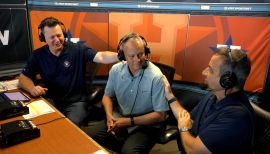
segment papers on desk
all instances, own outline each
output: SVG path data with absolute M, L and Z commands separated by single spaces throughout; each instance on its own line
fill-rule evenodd
M 30 107 L 29 108 L 29 114 L 22 116 L 26 119 L 30 119 L 41 115 L 51 113 L 56 111 L 50 107 L 44 100 L 39 100 L 37 101 L 32 102 L 26 106 Z
M 103 150 L 99 150 L 93 153 L 94 154 L 106 154 L 108 153 Z
M 0 82 L 0 92 L 10 90 L 18 89 L 18 85 L 19 81 L 18 79 L 15 79 L 13 80 Z

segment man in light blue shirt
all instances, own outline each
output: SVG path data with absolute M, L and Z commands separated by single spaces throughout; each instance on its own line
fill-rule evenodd
M 148 61 L 146 62 L 148 66 L 144 69 L 140 69 L 133 77 L 130 73 L 127 62 L 126 61 L 114 65 L 110 73 L 109 81 L 106 86 L 105 92 L 105 96 L 112 97 L 116 97 L 121 110 L 120 111 L 123 116 L 129 116 L 133 115 L 134 116 L 149 113 L 154 111 L 158 112 L 162 112 L 167 110 L 166 100 L 164 100 L 164 93 L 162 89 L 163 86 L 161 80 L 162 74 L 158 67 L 157 67 L 152 63 Z
M 123 61 L 114 65 L 110 71 L 108 82 L 106 86 L 105 93 L 102 100 L 106 115 L 107 121 L 100 122 L 89 128 L 88 134 L 101 145 L 109 149 L 122 153 L 148 153 L 157 141 L 161 130 L 160 125 L 166 119 L 167 115 L 166 113 L 169 109 L 165 95 L 162 77 L 163 75 L 157 66 L 145 59 L 145 55 L 150 53 L 147 43 L 143 37 L 136 33 L 130 33 L 121 39 L 118 46 L 118 51 L 119 59 Z M 120 110 L 116 113 L 113 103 L 112 98 L 116 98 Z

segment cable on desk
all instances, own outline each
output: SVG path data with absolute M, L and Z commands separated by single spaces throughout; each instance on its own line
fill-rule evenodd
M 60 117 L 55 119 L 42 123 L 36 124 L 36 126 L 38 126 L 50 123 L 56 121 L 56 120 L 65 119 L 67 117 Z

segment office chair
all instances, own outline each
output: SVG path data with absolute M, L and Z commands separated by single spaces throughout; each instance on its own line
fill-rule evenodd
M 94 62 L 88 61 L 86 64 L 85 72 L 85 76 L 87 88 L 87 90 L 91 90 L 92 86 L 92 84 L 94 77 L 95 77 L 99 67 L 99 64 Z
M 168 81 L 170 84 L 171 86 L 174 78 L 175 71 L 175 68 L 171 66 L 157 62 L 153 62 L 153 64 L 155 64 L 161 71 L 166 77 Z M 173 113 L 170 111 L 169 112 L 169 118 L 168 116 L 167 121 L 174 119 Z
M 172 112 L 173 111 L 168 111 L 168 117 L 163 126 L 162 125 L 163 132 L 162 130 L 161 135 L 158 141 L 159 144 L 165 144 L 174 138 L 176 137 L 174 137 L 176 133 L 177 132 L 174 132 L 179 130 L 175 130 L 167 129 L 167 125 L 172 122 L 169 121 L 176 121 Z M 171 86 L 172 85 L 173 80 L 175 72 L 175 68 L 171 66 L 164 64 L 156 62 L 153 62 L 161 71 L 166 77 Z
M 256 119 L 255 120 L 255 129 L 254 133 L 253 150 L 253 154 L 269 154 L 270 152 L 270 112 L 267 111 L 260 107 L 254 103 L 251 103 L 252 106 L 255 112 Z
M 175 70 L 175 69 L 174 67 L 164 64 L 156 62 L 153 62 L 153 64 L 155 64 L 161 71 L 166 77 L 168 80 L 170 84 L 171 86 L 174 78 Z
M 103 95 L 103 90 L 104 88 L 98 86 L 94 86 L 93 83 L 94 80 L 97 73 L 98 69 L 100 65 L 100 64 L 92 62 L 88 62 L 86 63 L 85 78 L 87 91 L 89 98 L 88 96 L 87 101 L 91 104 L 95 104 L 100 101 Z
M 87 125 L 89 121 L 98 121 L 103 119 L 104 117 L 104 112 L 102 106 L 100 102 L 102 99 L 104 92 L 104 87 L 102 86 L 103 87 L 93 85 L 93 82 L 97 73 L 100 64 L 92 62 L 88 62 L 86 63 L 85 78 L 87 91 L 88 95 L 87 99 L 88 105 L 88 112 L 91 113 L 85 120 L 85 125 Z

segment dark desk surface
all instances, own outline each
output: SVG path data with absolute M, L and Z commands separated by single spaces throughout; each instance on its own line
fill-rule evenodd
M 90 154 L 95 152 L 99 150 L 103 150 L 107 153 L 103 148 L 99 145 L 79 128 L 75 125 L 67 118 L 60 118 L 64 116 L 58 110 L 53 107 L 56 112 L 51 113 L 39 116 L 32 119 L 32 121 L 36 124 L 44 123 L 53 120 L 58 119 L 49 123 L 37 126 L 40 130 L 40 137 L 35 139 L 30 140 L 10 147 L 4 148 L 0 148 L 0 154 L 34 154 L 38 153 L 40 154 L 44 153 L 49 154 L 62 154 L 60 153 L 69 154 L 67 153 L 74 154 Z M 0 124 L 17 120 L 25 119 L 21 116 L 12 118 L 0 121 Z

